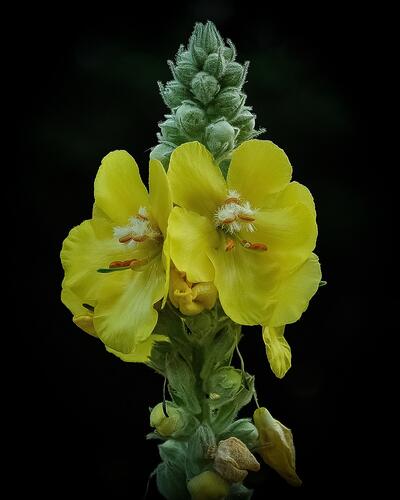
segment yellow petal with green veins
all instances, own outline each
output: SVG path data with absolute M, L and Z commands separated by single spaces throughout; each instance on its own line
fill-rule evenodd
M 292 172 L 292 167 L 284 151 L 270 141 L 260 140 L 255 139 L 242 143 L 233 153 L 227 177 L 228 188 L 238 191 L 243 199 L 249 201 L 255 209 L 264 207 L 271 194 L 276 193 L 284 189 L 288 184 L 291 178 Z
M 263 327 L 262 335 L 266 348 L 267 357 L 273 372 L 278 378 L 283 378 L 284 376 L 291 366 L 291 349 L 284 336 L 285 325 L 280 327 Z
M 208 254 L 212 247 L 218 245 L 218 236 L 215 227 L 210 220 L 194 212 L 178 207 L 174 207 L 170 216 L 168 230 L 168 236 L 170 243 L 170 248 L 171 258 L 178 270 L 186 272 L 188 280 L 192 282 L 204 282 L 213 281 L 214 277 L 214 268 L 208 256 Z
M 173 202 L 178 205 L 201 215 L 213 218 L 215 212 L 218 207 L 225 200 L 227 191 L 226 183 L 219 168 L 215 163 L 211 154 L 203 145 L 197 142 L 190 142 L 177 147 L 172 154 L 167 175 L 170 183 Z
M 112 221 L 117 225 L 123 226 L 127 224 L 128 218 L 134 216 L 138 211 L 141 206 L 148 207 L 149 201 L 147 191 L 141 179 L 138 167 L 134 159 L 126 151 L 118 150 L 110 153 L 104 158 L 99 169 L 94 183 L 95 205 L 101 211 Z

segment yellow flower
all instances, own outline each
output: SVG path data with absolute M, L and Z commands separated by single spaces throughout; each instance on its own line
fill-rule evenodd
M 161 163 L 155 160 L 150 161 L 149 180 L 149 194 L 141 181 L 138 166 L 132 157 L 125 151 L 114 151 L 104 158 L 97 174 L 94 188 L 95 202 L 92 219 L 86 221 L 71 230 L 63 245 L 61 259 L 66 274 L 63 282 L 62 301 L 73 313 L 75 323 L 87 332 L 100 338 L 108 350 L 126 361 L 146 361 L 156 336 L 150 336 L 159 316 L 153 306 L 167 295 L 168 290 L 169 262 L 166 234 L 168 218 L 172 205 L 167 178 Z
M 192 500 L 222 500 L 226 498 L 230 489 L 229 483 L 223 479 L 220 475 L 215 472 L 210 470 L 207 470 L 194 477 L 188 482 L 187 487 Z
M 169 224 L 170 254 L 177 268 L 185 272 L 189 282 L 213 282 L 217 288 L 222 306 L 227 314 L 238 324 L 254 325 L 258 324 L 276 327 L 297 321 L 317 290 L 321 277 L 320 267 L 317 256 L 312 253 L 315 246 L 317 234 L 316 216 L 313 199 L 307 188 L 296 182 L 290 182 L 292 168 L 284 152 L 270 141 L 252 140 L 244 143 L 234 151 L 226 181 L 207 149 L 197 142 L 187 143 L 178 147 L 172 154 L 168 174 L 173 200 L 176 205 L 171 212 Z
M 293 438 L 291 430 L 286 427 L 273 417 L 266 408 L 258 408 L 254 413 L 253 417 L 255 425 L 259 433 L 259 439 L 257 451 L 262 457 L 265 463 L 271 467 L 287 481 L 291 486 L 300 486 L 302 483 L 295 470 L 295 450 L 293 442 Z

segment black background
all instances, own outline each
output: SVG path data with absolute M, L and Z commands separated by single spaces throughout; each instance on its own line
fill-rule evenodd
M 148 149 L 156 144 L 157 123 L 166 111 L 155 82 L 171 79 L 166 63 L 188 39 L 195 21 L 213 20 L 224 37 L 232 38 L 237 47 L 239 61 L 251 60 L 246 91 L 259 125 L 267 129 L 266 137 L 285 149 L 294 167 L 294 178 L 308 186 L 316 199 L 319 228 L 318 253 L 328 285 L 319 291 L 301 320 L 286 330 L 293 353 L 293 367 L 283 380 L 277 380 L 269 369 L 259 329 L 247 328 L 241 346 L 248 372 L 255 373 L 260 402 L 294 431 L 298 469 L 305 486 L 295 491 L 265 466 L 262 472 L 249 478 L 248 485 L 256 487 L 255 499 L 274 494 L 296 496 L 358 491 L 371 481 L 364 454 L 371 440 L 364 397 L 374 382 L 373 363 L 365 364 L 374 332 L 369 316 L 371 257 L 377 257 L 373 248 L 376 198 L 370 184 L 370 93 L 372 48 L 370 21 L 366 12 L 353 12 L 331 5 L 311 9 L 226 2 L 190 2 L 166 6 L 142 5 L 140 12 L 114 4 L 85 13 L 75 6 L 58 5 L 56 11 L 36 9 L 19 20 L 17 33 L 22 49 L 17 48 L 13 66 L 16 93 L 15 108 L 19 129 L 20 187 L 17 198 L 34 244 L 25 276 L 32 312 L 24 318 L 24 351 L 28 356 L 26 375 L 17 396 L 23 408 L 24 438 L 17 467 L 23 468 L 25 480 L 15 484 L 16 492 L 25 488 L 46 497 L 81 494 L 91 498 L 142 498 L 149 474 L 159 461 L 155 442 L 145 442 L 148 426 L 148 408 L 162 399 L 162 379 L 145 366 L 125 364 L 106 352 L 101 343 L 77 329 L 59 298 L 62 273 L 58 252 L 70 228 L 90 216 L 93 199 L 93 181 L 102 157 L 113 149 L 127 149 L 135 158 L 147 178 Z M 150 486 L 149 498 L 157 498 L 154 482 Z

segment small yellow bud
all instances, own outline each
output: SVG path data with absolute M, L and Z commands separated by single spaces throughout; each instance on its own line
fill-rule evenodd
M 74 316 L 73 319 L 74 324 L 76 325 L 85 332 L 93 336 L 97 337 L 93 322 L 93 316 L 91 315 L 82 315 L 80 316 Z
M 192 283 L 187 280 L 184 272 L 180 272 L 175 268 L 171 268 L 170 281 L 169 297 L 173 305 L 180 310 L 183 314 L 191 316 L 199 314 L 205 309 L 209 310 L 213 308 L 217 299 L 218 295 L 217 289 L 212 282 L 208 282 Z
M 257 471 L 260 469 L 260 465 L 254 456 L 242 441 L 235 437 L 230 437 L 230 438 L 220 441 L 217 448 L 214 461 L 214 467 L 216 470 L 223 478 L 231 483 L 242 482 L 246 477 L 249 470 L 253 471 Z
M 220 475 L 213 471 L 205 471 L 189 480 L 187 487 L 192 500 L 222 500 L 226 498 L 230 489 L 229 483 L 223 479 Z
M 167 417 L 164 412 L 162 403 L 157 404 L 152 410 L 150 414 L 150 425 L 155 428 L 160 435 L 164 437 L 169 437 L 174 433 L 182 428 L 183 424 L 182 417 L 180 413 L 172 404 L 167 402 L 166 407 Z
M 263 460 L 287 481 L 291 486 L 300 486 L 302 482 L 295 472 L 295 450 L 293 442 L 293 436 L 291 430 L 286 427 L 273 417 L 266 408 L 258 408 L 254 413 L 253 417 L 255 425 L 259 433 L 259 438 L 257 452 L 262 456 Z

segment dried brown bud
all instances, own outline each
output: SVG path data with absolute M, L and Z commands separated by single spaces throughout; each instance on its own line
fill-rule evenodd
M 224 479 L 232 483 L 241 482 L 245 479 L 249 471 L 258 471 L 260 468 L 260 464 L 254 456 L 242 441 L 235 437 L 231 437 L 227 439 L 220 441 L 217 448 L 214 461 L 214 468 Z

